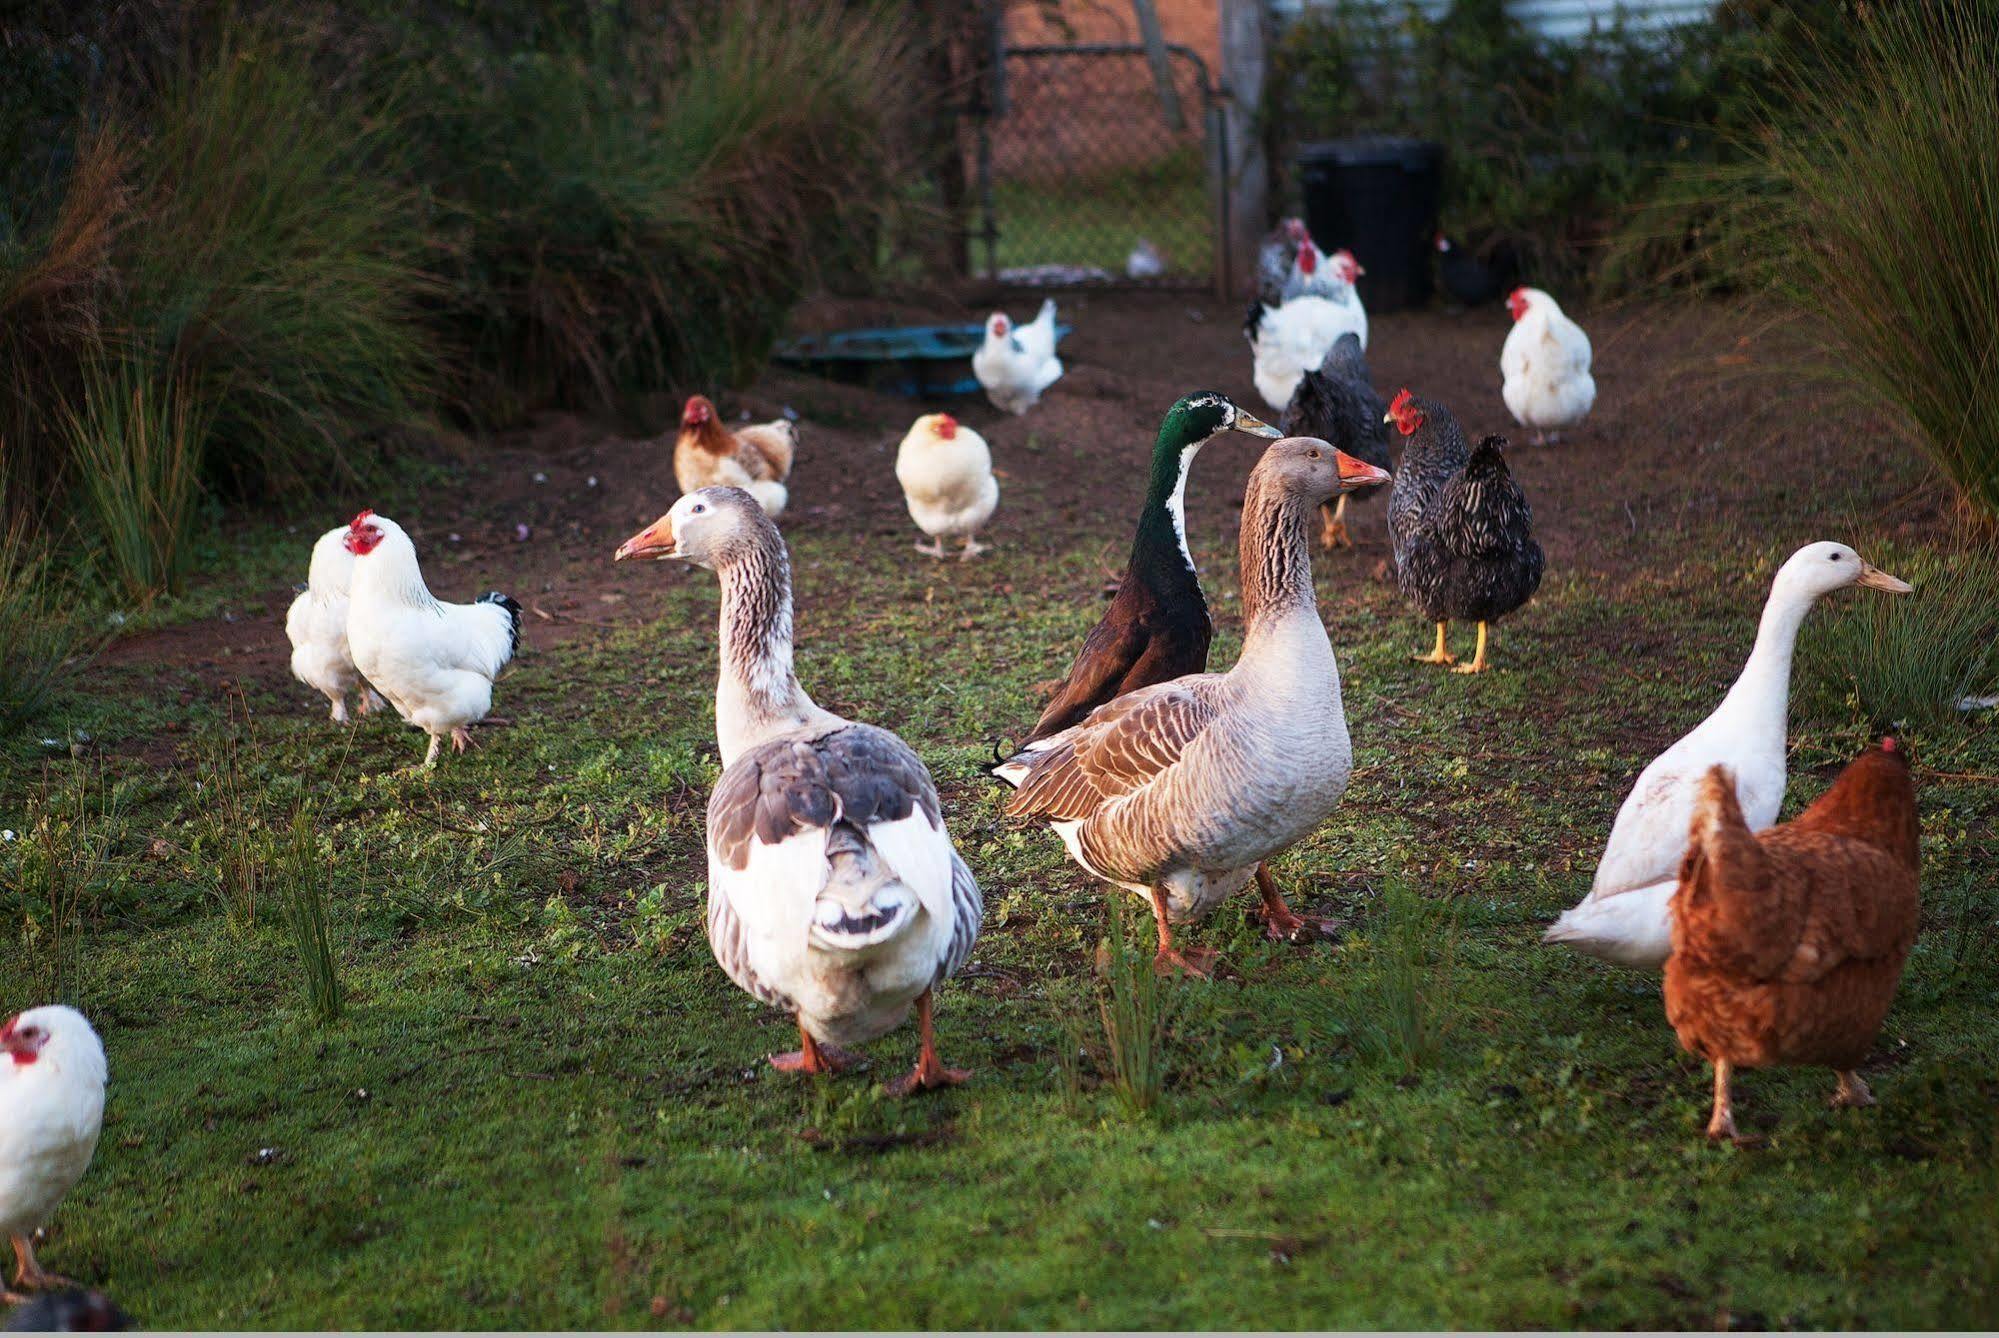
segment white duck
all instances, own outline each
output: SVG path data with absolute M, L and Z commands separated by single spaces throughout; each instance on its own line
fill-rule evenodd
M 1524 287 L 1512 291 L 1506 303 L 1515 323 L 1504 342 L 1500 363 L 1503 378 L 1502 397 L 1507 408 L 1521 425 L 1534 431 L 1532 445 L 1559 438 L 1559 431 L 1582 421 L 1593 406 L 1597 388 L 1591 373 L 1592 353 L 1590 341 L 1581 328 L 1564 314 L 1554 298 L 1542 290 Z
M 1248 483 L 1241 525 L 1241 578 L 1247 628 L 1239 661 L 1226 673 L 1196 673 L 1126 693 L 1095 709 L 1081 723 L 1040 740 L 994 767 L 994 774 L 1018 789 L 1007 811 L 1048 821 L 1082 868 L 1149 901 L 1158 927 L 1157 969 L 1205 974 L 1206 951 L 1176 949 L 1170 923 L 1201 918 L 1254 879 L 1263 899 L 1267 934 L 1289 938 L 1308 924 L 1287 908 L 1263 862 L 1308 835 L 1339 803 L 1350 775 L 1351 751 L 1336 660 L 1319 612 L 1311 574 L 1310 533 L 1321 503 L 1345 491 L 1388 482 L 1389 474 L 1311 438 L 1287 438 L 1274 443 L 1257 463 Z
M 1057 353 L 1056 303 L 1051 299 L 1045 299 L 1034 322 L 1016 327 L 1004 313 L 994 312 L 987 319 L 983 344 L 971 360 L 974 374 L 994 405 L 1004 411 L 1018 415 L 1026 413 L 1064 372 Z
M 345 544 L 348 528 L 342 525 L 322 534 L 313 547 L 306 584 L 300 586 L 286 616 L 286 631 L 292 647 L 291 668 L 295 678 L 324 695 L 331 703 L 330 719 L 342 724 L 348 720 L 346 700 L 349 693 L 358 693 L 357 711 L 362 715 L 387 706 L 385 701 L 362 677 L 353 662 L 347 636 L 349 593 L 354 557 Z
M 913 1071 L 889 1086 L 895 1095 L 964 1081 L 968 1075 L 938 1061 L 932 1027 L 932 993 L 969 958 L 983 919 L 982 898 L 975 879 L 952 845 L 931 775 L 907 744 L 886 730 L 844 719 L 815 705 L 793 675 L 791 570 L 785 543 L 748 493 L 734 488 L 708 488 L 680 497 L 669 513 L 617 549 L 616 558 L 676 558 L 714 569 L 722 585 L 716 727 L 723 772 L 708 805 L 708 936 L 713 953 L 731 979 L 752 996 L 795 1014 L 801 1049 L 770 1059 L 780 1070 L 813 1073 L 839 1070 L 853 1061 L 839 1047 L 873 1040 L 900 1024 L 915 1005 L 920 1027 L 920 1057 Z
M 1821 541 L 1797 550 L 1778 571 L 1762 615 L 1753 649 L 1737 681 L 1714 712 L 1647 766 L 1620 808 L 1588 896 L 1554 923 L 1543 938 L 1622 965 L 1658 969 L 1670 953 L 1670 901 L 1676 886 L 1700 784 L 1712 766 L 1725 766 L 1735 777 L 1739 802 L 1750 829 L 1759 831 L 1775 824 L 1785 794 L 1787 717 L 1792 658 L 1801 623 L 1816 600 L 1833 590 L 1858 585 L 1897 594 L 1910 592 L 1911 586 L 1867 563 L 1849 546 Z
M 1363 272 L 1349 252 L 1342 251 L 1329 258 L 1322 257 L 1309 239 L 1302 243 L 1292 282 L 1306 284 L 1301 295 L 1290 297 L 1279 306 L 1256 305 L 1244 329 L 1253 353 L 1253 380 L 1266 401 L 1280 413 L 1287 407 L 1302 377 L 1322 364 L 1328 352 L 1343 334 L 1355 333 L 1364 351 L 1368 337 L 1367 315 L 1352 282 Z
M 101 1041 L 82 1014 L 66 1006 L 47 1006 L 22 1012 L 0 1027 L 0 1234 L 9 1237 L 16 1257 L 15 1285 L 34 1290 L 67 1281 L 45 1272 L 36 1259 L 32 1243 L 35 1232 L 46 1224 L 91 1163 L 102 1125 L 107 1066 Z M 12 1292 L 0 1292 L 0 1300 L 11 1302 L 22 1299 Z

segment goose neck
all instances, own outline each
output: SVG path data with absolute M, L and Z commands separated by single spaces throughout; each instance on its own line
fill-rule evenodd
M 716 708 L 718 742 L 725 767 L 747 749 L 772 736 L 808 723 L 816 709 L 797 681 L 793 666 L 792 598 L 788 558 L 778 544 L 756 543 L 717 568 L 722 592 L 719 621 L 721 646 Z
M 1240 534 L 1241 585 L 1248 638 L 1304 614 L 1317 622 L 1317 601 L 1311 573 L 1309 519 L 1317 505 L 1259 475 L 1252 477 L 1246 498 Z

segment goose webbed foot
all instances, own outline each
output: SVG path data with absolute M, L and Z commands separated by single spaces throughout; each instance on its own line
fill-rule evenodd
M 972 537 L 968 535 L 965 540 L 960 556 L 960 561 L 968 561 L 976 556 L 990 551 L 990 545 L 979 543 Z
M 1292 911 L 1284 901 L 1267 866 L 1259 865 L 1256 871 L 1256 879 L 1262 902 L 1258 915 L 1263 922 L 1266 937 L 1273 942 L 1307 943 L 1334 938 L 1340 927 L 1338 921 L 1316 917 L 1301 916 Z
M 886 1084 L 885 1091 L 891 1097 L 906 1097 L 922 1091 L 963 1084 L 972 1077 L 969 1070 L 951 1068 L 944 1065 L 936 1054 L 932 1015 L 932 991 L 926 990 L 917 1001 L 921 1046 L 917 1064 L 911 1072 Z
M 836 1046 L 817 1042 L 800 1023 L 801 1046 L 800 1050 L 768 1056 L 768 1062 L 779 1072 L 810 1074 L 841 1073 L 860 1063 L 860 1058 Z
M 1156 922 L 1158 945 L 1153 964 L 1154 973 L 1164 976 L 1182 973 L 1201 979 L 1210 979 L 1213 964 L 1219 954 L 1212 948 L 1179 948 L 1174 942 L 1164 891 L 1156 887 L 1151 890 L 1150 899 Z
M 77 1285 L 69 1278 L 43 1270 L 36 1258 L 31 1237 L 27 1235 L 15 1234 L 11 1240 L 16 1259 L 15 1286 L 23 1290 L 36 1291 Z M 21 1300 L 16 1294 L 14 1300 Z

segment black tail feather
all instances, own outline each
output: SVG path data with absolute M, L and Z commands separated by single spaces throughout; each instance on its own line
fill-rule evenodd
M 515 599 L 499 591 L 489 591 L 477 597 L 475 604 L 489 604 L 498 605 L 508 614 L 510 621 L 511 637 L 509 655 L 510 660 L 518 653 L 522 630 L 522 607 Z

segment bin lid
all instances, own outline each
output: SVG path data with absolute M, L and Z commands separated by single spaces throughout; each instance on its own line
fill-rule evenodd
M 1309 143 L 1299 146 L 1295 155 L 1298 164 L 1349 166 L 1398 166 L 1412 171 L 1433 169 L 1443 158 L 1443 146 L 1437 142 L 1413 138 L 1382 135 L 1364 135 Z

